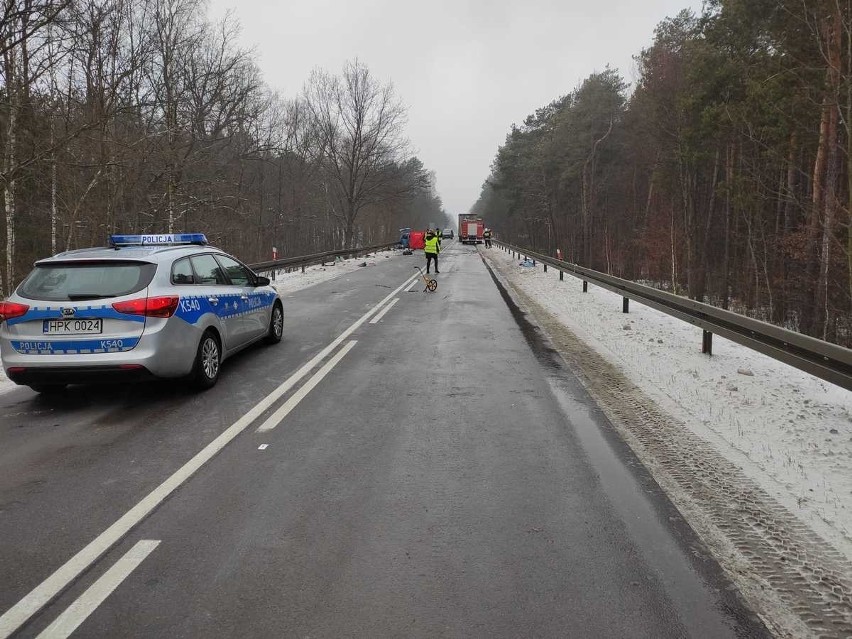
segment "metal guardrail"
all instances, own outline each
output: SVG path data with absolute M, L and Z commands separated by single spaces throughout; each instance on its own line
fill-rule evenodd
M 332 261 L 337 257 L 354 257 L 392 248 L 398 245 L 398 242 L 353 249 L 344 249 L 315 254 L 304 256 L 299 256 L 262 262 L 248 265 L 251 269 L 257 273 L 272 271 L 284 268 L 301 267 L 303 272 L 305 267 L 318 264 L 322 264 L 328 261 Z
M 623 312 L 628 313 L 630 299 L 697 326 L 703 329 L 702 352 L 712 355 L 712 335 L 717 334 L 842 387 L 852 391 L 852 350 L 799 333 L 706 304 L 539 254 L 507 243 L 494 240 L 494 244 L 507 251 L 542 263 L 546 272 L 548 265 L 560 271 L 560 280 L 565 272 L 583 281 L 583 291 L 587 292 L 587 283 L 591 282 L 623 297 Z

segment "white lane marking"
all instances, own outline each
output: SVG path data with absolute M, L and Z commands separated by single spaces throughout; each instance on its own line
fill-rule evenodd
M 86 619 L 135 569 L 160 543 L 160 540 L 140 540 L 101 577 L 93 584 L 39 635 L 37 639 L 65 639 L 75 631 Z
M 400 298 L 396 298 L 385 306 L 370 322 L 370 324 L 375 324 L 379 322 L 396 303 L 400 301 Z
M 414 287 L 417 283 L 417 279 L 415 279 L 405 290 L 405 292 L 410 292 Z M 418 276 L 417 276 L 418 278 L 420 277 Z
M 316 373 L 276 411 L 257 428 L 256 432 L 265 432 L 271 430 L 277 426 L 322 380 L 343 358 L 357 343 L 355 339 L 348 343 L 330 360 Z
M 258 450 L 266 450 L 268 446 L 268 444 L 261 444 L 258 448 Z
M 410 284 L 416 275 L 407 280 L 361 317 L 319 353 L 256 405 L 138 503 L 0 617 L 0 639 L 6 639 L 53 598 L 63 590 L 105 552 L 141 521 L 175 490 L 275 403 L 283 395 L 293 387 L 388 301 Z

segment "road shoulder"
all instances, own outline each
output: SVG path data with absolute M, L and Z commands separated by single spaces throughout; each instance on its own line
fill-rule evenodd
M 757 612 L 775 632 L 783 636 L 805 636 L 835 633 L 843 637 L 852 630 L 852 563 L 777 502 L 740 469 L 682 423 L 665 413 L 615 366 L 581 340 L 515 282 L 500 261 L 482 255 L 487 265 L 515 302 L 544 333 L 603 410 L 620 435 L 639 458 Z

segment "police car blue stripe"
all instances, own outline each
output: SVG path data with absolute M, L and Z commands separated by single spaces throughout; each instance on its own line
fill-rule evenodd
M 250 293 L 247 300 L 242 300 L 242 294 L 234 294 L 230 295 L 214 294 L 195 296 L 182 296 L 175 315 L 190 324 L 196 324 L 204 314 L 211 313 L 222 319 L 244 315 L 253 312 L 259 308 L 266 308 L 272 305 L 276 298 L 275 293 L 269 292 Z M 214 304 L 208 300 L 214 296 L 219 302 Z
M 127 337 L 123 338 L 114 338 L 90 340 L 44 340 L 40 341 L 34 340 L 10 340 L 11 345 L 18 353 L 43 355 L 62 354 L 77 354 L 84 351 L 105 352 L 125 352 L 133 349 L 139 342 L 139 337 Z

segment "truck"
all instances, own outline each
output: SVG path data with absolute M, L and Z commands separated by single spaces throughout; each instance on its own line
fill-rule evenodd
M 479 216 L 475 214 L 459 214 L 459 224 L 458 237 L 461 242 L 467 244 L 476 244 L 483 243 L 483 236 L 485 225 L 484 220 Z

